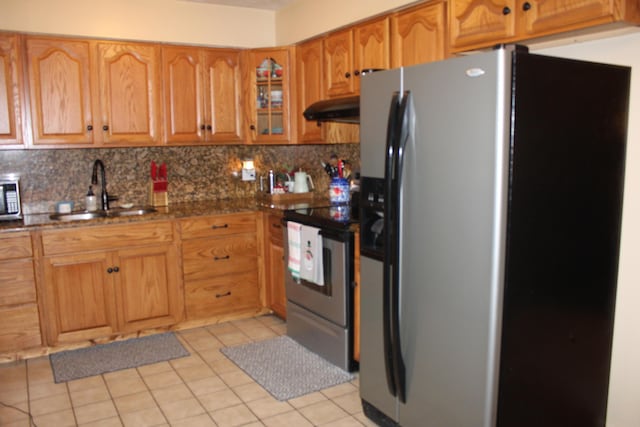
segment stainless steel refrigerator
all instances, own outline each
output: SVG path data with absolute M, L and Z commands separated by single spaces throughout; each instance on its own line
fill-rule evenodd
M 630 79 L 630 68 L 529 54 L 524 47 L 509 47 L 434 63 L 374 73 L 361 79 L 361 330 L 360 393 L 366 415 L 381 425 L 450 427 L 509 426 L 603 426 L 605 422 L 619 250 Z

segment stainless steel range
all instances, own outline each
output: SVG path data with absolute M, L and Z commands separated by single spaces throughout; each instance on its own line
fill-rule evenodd
M 287 298 L 287 335 L 296 341 L 337 366 L 347 371 L 354 371 L 358 365 L 353 358 L 353 290 L 354 272 L 353 263 L 354 247 L 354 237 L 350 227 L 352 221 L 349 206 L 332 206 L 285 211 L 284 217 L 285 225 L 290 222 L 318 228 L 322 241 L 322 266 L 323 280 L 322 284 L 296 277 L 287 269 L 285 276 L 285 282 Z M 284 226 L 285 260 L 289 260 L 287 225 Z

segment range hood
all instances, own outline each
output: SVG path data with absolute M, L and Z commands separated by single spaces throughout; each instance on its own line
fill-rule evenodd
M 351 96 L 353 97 L 339 98 L 319 101 L 311 105 L 303 112 L 303 116 L 310 121 L 326 122 L 329 121 L 347 123 L 359 123 L 360 109 L 360 96 Z

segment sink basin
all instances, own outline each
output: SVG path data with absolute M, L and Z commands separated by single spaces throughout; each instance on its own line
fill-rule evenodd
M 97 211 L 93 212 L 79 211 L 81 212 L 61 213 L 55 213 L 50 215 L 50 218 L 54 220 L 68 221 L 87 220 L 106 217 L 108 215 L 103 211 Z
M 112 209 L 106 212 L 101 210 L 93 212 L 79 211 L 68 213 L 55 213 L 50 215 L 50 218 L 54 220 L 67 221 L 78 221 L 112 217 L 137 216 L 158 212 L 155 208 L 143 206 L 141 207 L 134 207 L 129 209 L 117 208 Z
M 154 207 L 141 206 L 143 207 L 134 207 L 126 209 L 122 208 L 115 208 L 108 211 L 107 216 L 110 217 L 133 216 L 143 215 L 158 212 Z

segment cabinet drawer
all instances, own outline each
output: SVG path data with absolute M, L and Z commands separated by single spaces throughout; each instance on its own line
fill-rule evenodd
M 6 261 L 0 262 L 0 305 L 6 305 L 27 303 L 36 301 L 36 296 L 33 265 L 31 258 L 22 260 Z
M 206 217 L 185 219 L 180 221 L 180 225 L 183 239 L 223 236 L 232 234 L 245 233 L 256 233 L 256 222 L 255 213 L 251 212 L 249 213 L 243 213 L 224 215 L 219 215 Z
M 147 245 L 157 243 L 167 243 L 173 241 L 172 223 L 168 222 L 142 222 L 133 224 L 75 228 L 46 231 L 42 233 L 42 242 L 45 255 L 113 249 L 127 247 Z
M 0 352 L 16 351 L 42 345 L 41 339 L 37 304 L 29 304 L 23 306 L 0 309 L 0 318 L 3 320 L 0 323 Z
M 257 243 L 255 234 L 238 235 L 213 239 L 196 239 L 183 242 L 183 264 L 185 281 L 199 280 L 232 273 L 257 270 Z
M 191 320 L 205 318 L 223 314 L 255 309 L 257 311 L 260 307 L 257 271 L 246 271 L 245 273 L 222 276 L 206 280 L 201 280 L 185 283 L 185 290 L 187 318 Z
M 32 249 L 30 236 L 28 232 L 16 233 L 0 234 L 0 260 L 21 258 L 30 257 L 32 256 Z

